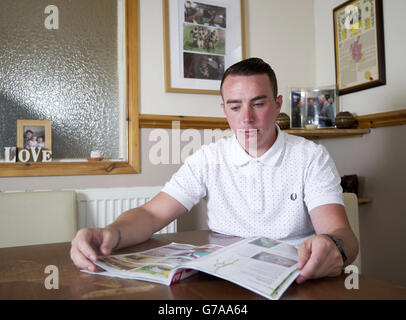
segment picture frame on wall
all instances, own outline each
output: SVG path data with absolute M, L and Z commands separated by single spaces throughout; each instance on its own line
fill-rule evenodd
M 290 110 L 291 128 L 295 129 L 312 128 L 310 129 L 325 128 L 331 128 L 335 127 L 335 118 L 339 109 L 339 104 L 337 87 L 334 85 L 326 86 L 311 88 L 290 88 Z
M 245 58 L 244 45 L 244 0 L 203 0 L 199 1 L 181 0 L 163 0 L 164 26 L 165 74 L 165 87 L 167 92 L 195 93 L 204 94 L 219 94 L 220 83 L 225 70 L 233 64 Z
M 339 95 L 342 95 L 386 84 L 384 39 L 383 22 L 382 0 L 350 0 L 333 9 L 334 38 L 335 54 L 335 67 L 336 79 Z
M 50 150 L 52 149 L 52 134 L 51 125 L 52 121 L 48 120 L 17 120 L 17 149 L 29 149 L 32 147 L 38 147 Z

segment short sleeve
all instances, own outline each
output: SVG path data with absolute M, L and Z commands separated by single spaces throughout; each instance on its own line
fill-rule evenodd
M 173 197 L 178 201 L 189 211 L 204 197 L 206 196 L 207 190 L 204 177 L 206 176 L 205 171 L 207 166 L 202 148 L 192 155 L 188 157 L 180 168 L 165 185 L 162 191 Z
M 304 199 L 309 212 L 314 208 L 321 205 L 335 203 L 344 205 L 342 193 L 341 180 L 340 176 L 333 160 L 324 146 L 319 145 L 316 149 L 317 151 L 310 162 L 305 174 Z

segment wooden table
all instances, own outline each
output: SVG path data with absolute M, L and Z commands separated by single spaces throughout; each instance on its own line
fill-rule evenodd
M 144 281 L 130 280 L 87 274 L 79 271 L 73 264 L 70 258 L 70 243 L 51 244 L 6 248 L 0 249 L 0 299 L 4 300 L 25 299 L 50 299 L 54 300 L 71 299 L 144 299 L 159 300 L 163 299 L 196 300 L 204 299 L 213 300 L 259 300 L 264 298 L 250 291 L 224 280 L 202 273 L 193 276 L 169 287 Z M 347 290 L 344 285 L 346 273 L 339 277 L 307 281 L 301 285 L 293 283 L 281 299 L 389 299 L 406 300 L 406 288 L 396 286 L 377 280 L 361 276 L 359 280 L 359 289 Z M 197 244 L 213 243 L 227 245 L 239 239 L 235 237 L 227 237 L 207 231 L 197 231 L 155 235 L 148 241 L 142 244 L 116 252 L 125 253 L 144 250 L 174 242 Z M 44 272 L 47 265 L 54 265 L 58 267 L 59 273 L 59 289 L 53 289 L 49 290 L 45 288 L 45 278 L 50 275 Z

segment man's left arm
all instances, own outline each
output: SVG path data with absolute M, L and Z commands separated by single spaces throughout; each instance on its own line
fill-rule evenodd
M 301 272 L 297 279 L 297 283 L 301 283 L 309 279 L 337 276 L 341 274 L 343 268 L 355 260 L 358 253 L 358 241 L 349 224 L 344 206 L 337 204 L 327 204 L 316 207 L 310 211 L 311 220 L 315 230 L 316 235 L 305 241 L 298 249 L 299 257 L 299 268 Z M 344 263 L 343 255 L 339 248 L 333 239 L 339 238 L 343 243 L 346 259 Z M 329 234 L 332 238 L 322 234 Z

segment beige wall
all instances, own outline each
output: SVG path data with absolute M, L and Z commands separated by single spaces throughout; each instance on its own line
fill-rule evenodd
M 341 175 L 358 174 L 360 183 L 360 195 L 374 199 L 372 203 L 359 206 L 359 219 L 361 244 L 362 266 L 364 275 L 373 277 L 401 285 L 406 286 L 406 278 L 405 274 L 406 266 L 406 235 L 405 231 L 406 221 L 406 207 L 405 203 L 406 193 L 404 185 L 406 177 L 406 150 L 405 145 L 406 125 L 373 129 L 371 133 L 360 138 L 336 139 L 331 139 L 320 141 L 328 150 L 335 161 Z

